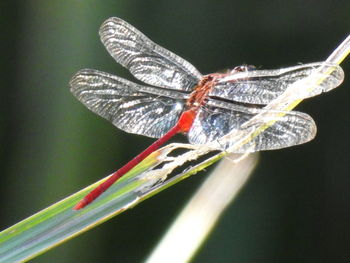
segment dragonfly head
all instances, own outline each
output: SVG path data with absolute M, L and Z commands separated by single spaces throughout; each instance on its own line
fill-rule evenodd
M 241 72 L 251 71 L 256 69 L 257 68 L 253 65 L 248 65 L 244 64 L 244 65 L 237 66 L 230 71 L 231 74 L 233 74 Z

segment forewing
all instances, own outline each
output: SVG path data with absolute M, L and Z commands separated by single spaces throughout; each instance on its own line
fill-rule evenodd
M 192 65 L 180 57 L 156 44 L 135 28 L 119 18 L 113 17 L 105 21 L 102 25 L 99 32 L 103 43 L 113 58 L 120 64 L 125 67 L 138 79 L 148 84 L 155 86 L 179 90 L 190 91 L 196 84 L 202 76 Z
M 215 147 L 221 150 L 228 150 L 236 153 L 253 152 L 265 150 L 271 150 L 283 148 L 304 143 L 314 138 L 316 131 L 316 126 L 313 120 L 309 115 L 299 112 L 292 111 L 288 112 L 275 111 L 271 111 L 262 119 L 246 128 L 242 125 L 264 109 L 250 108 L 242 106 L 233 107 L 230 109 L 209 106 L 200 109 L 192 127 L 188 134 L 189 140 L 192 144 L 206 144 L 212 142 L 216 145 Z M 232 132 L 246 130 L 247 132 L 258 128 L 265 122 L 275 120 L 278 118 L 277 122 L 238 149 L 229 149 L 238 141 L 234 140 L 224 140 L 219 138 Z M 283 112 L 284 116 L 279 117 Z
M 70 82 L 71 91 L 81 102 L 94 112 L 110 121 L 119 128 L 127 132 L 158 138 L 165 134 L 169 129 L 175 125 L 183 108 L 184 101 L 183 99 L 184 95 L 175 91 L 171 91 L 152 87 L 143 86 L 126 80 L 113 75 L 95 70 L 86 69 L 80 71 L 74 76 Z
M 272 70 L 255 70 L 235 73 L 220 80 L 214 88 L 210 91 L 209 96 L 223 98 L 229 100 L 246 103 L 257 104 L 267 104 L 274 99 L 281 95 L 289 86 L 298 81 L 304 79 L 314 73 L 313 77 L 323 79 L 318 85 L 318 86 L 309 93 L 306 89 L 311 88 L 307 84 L 300 94 L 298 94 L 297 98 L 302 99 L 309 97 L 311 97 L 330 90 L 340 85 L 344 77 L 344 73 L 340 66 L 338 65 L 326 62 L 320 62 L 318 63 L 313 63 L 291 67 Z

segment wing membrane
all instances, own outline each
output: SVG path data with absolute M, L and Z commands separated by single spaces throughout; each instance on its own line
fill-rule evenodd
M 314 138 L 316 131 L 316 126 L 313 120 L 309 115 L 299 112 L 292 111 L 288 112 L 282 112 L 286 115 L 278 118 L 282 111 L 270 111 L 265 118 L 260 120 L 252 126 L 243 129 L 257 129 L 263 122 L 279 119 L 276 123 L 268 128 L 248 143 L 244 145 L 239 149 L 236 149 L 232 152 L 239 153 L 278 149 L 300 144 L 304 143 Z M 221 150 L 228 150 L 237 141 L 226 141 L 220 140 L 221 137 L 237 130 L 243 130 L 242 125 L 257 114 L 265 110 L 256 108 L 249 108 L 242 106 L 235 106 L 230 109 L 208 106 L 201 108 L 189 133 L 189 141 L 193 144 L 204 144 L 217 141 L 217 148 Z
M 120 64 L 127 68 L 138 79 L 148 84 L 156 86 L 179 90 L 190 91 L 202 76 L 192 65 L 180 57 L 156 44 L 135 28 L 126 22 L 118 18 L 114 17 L 105 21 L 102 25 L 99 32 L 103 43 L 113 58 Z
M 112 122 L 117 127 L 127 132 L 143 135 L 156 138 L 160 137 L 175 125 L 182 111 L 184 100 L 184 95 L 175 91 L 171 91 L 152 87 L 143 86 L 126 80 L 113 75 L 95 70 L 86 69 L 80 71 L 74 76 L 70 82 L 71 90 L 76 97 L 92 111 Z
M 257 104 L 268 104 L 271 100 L 275 99 L 285 91 L 290 85 L 311 75 L 314 74 L 315 78 L 323 78 L 324 80 L 310 93 L 306 93 L 307 86 L 304 93 L 299 94 L 300 99 L 315 96 L 323 92 L 326 92 L 340 85 L 344 77 L 344 73 L 340 66 L 330 63 L 324 62 L 320 62 L 279 69 L 271 70 L 256 70 L 236 73 L 222 79 L 211 91 L 209 95 L 239 102 Z

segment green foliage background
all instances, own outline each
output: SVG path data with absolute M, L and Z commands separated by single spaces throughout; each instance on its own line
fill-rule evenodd
M 153 40 L 191 62 L 204 74 L 246 63 L 265 68 L 271 68 L 323 60 L 350 31 L 350 2 L 325 0 L 293 1 L 208 1 L 164 1 L 110 0 L 102 1 L 80 0 L 58 1 L 33 0 L 29 1 L 2 1 L 0 5 L 2 23 L 0 23 L 1 37 L 0 151 L 1 176 L 0 193 L 0 228 L 4 229 L 108 174 L 113 171 L 152 142 L 149 138 L 126 134 L 90 112 L 71 95 L 68 88 L 68 80 L 80 68 L 94 68 L 132 79 L 129 73 L 114 62 L 100 42 L 98 32 L 100 24 L 109 17 L 118 16 L 130 22 Z M 349 186 L 350 156 L 349 83 L 350 63 L 346 60 L 343 66 L 346 76 L 344 84 L 335 91 L 304 102 L 299 109 L 309 113 L 315 118 L 319 131 L 316 139 L 308 144 L 284 150 L 262 153 L 259 167 L 248 185 L 225 215 L 210 239 L 199 253 L 196 262 L 349 262 L 350 222 L 349 206 L 350 202 Z M 37 258 L 31 262 L 140 262 L 146 257 L 196 187 L 204 179 L 205 173 L 189 179 L 95 229 Z

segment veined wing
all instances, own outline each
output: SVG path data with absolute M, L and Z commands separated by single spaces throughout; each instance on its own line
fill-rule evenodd
M 175 91 L 139 85 L 113 75 L 95 70 L 85 69 L 74 75 L 70 82 L 71 91 L 81 102 L 94 112 L 110 121 L 116 126 L 124 131 L 156 138 L 160 137 L 176 124 L 184 106 L 185 100 L 185 95 Z
M 314 96 L 324 92 L 326 92 L 340 85 L 344 77 L 344 73 L 340 66 L 338 65 L 326 62 L 320 62 L 318 63 L 313 63 L 291 67 L 271 70 L 255 70 L 235 73 L 220 80 L 216 86 L 215 85 L 209 94 L 210 96 L 223 98 L 229 100 L 246 103 L 257 104 L 268 104 L 271 100 L 275 99 L 280 95 L 292 84 L 300 80 L 304 79 L 312 74 L 316 78 L 323 78 L 323 81 L 310 93 L 307 92 L 307 85 L 304 91 L 297 97 L 301 99 Z
M 180 57 L 156 44 L 135 28 L 126 22 L 116 17 L 112 17 L 105 21 L 102 25 L 99 32 L 103 43 L 113 58 L 120 64 L 125 67 L 138 79 L 148 84 L 155 86 L 178 90 L 189 91 L 194 87 L 202 76 L 192 65 Z
M 279 119 L 276 123 L 268 128 L 253 139 L 238 149 L 232 151 L 236 153 L 253 152 L 257 151 L 278 149 L 300 144 L 307 142 L 314 138 L 316 131 L 316 126 L 312 118 L 308 115 L 300 112 L 292 111 L 287 112 L 275 111 L 269 111 L 263 119 L 251 126 L 243 128 L 243 124 L 259 113 L 264 109 L 252 108 L 242 106 L 230 105 L 230 109 L 225 108 L 228 103 L 216 101 L 216 105 L 207 106 L 200 109 L 188 135 L 189 141 L 193 144 L 206 144 L 210 142 L 217 142 L 216 147 L 221 150 L 227 150 L 234 145 L 237 141 L 232 140 L 228 141 L 220 140 L 221 137 L 237 130 L 248 129 L 256 129 L 264 122 Z M 281 113 L 286 114 L 280 118 Z M 214 100 L 209 102 L 213 104 Z

